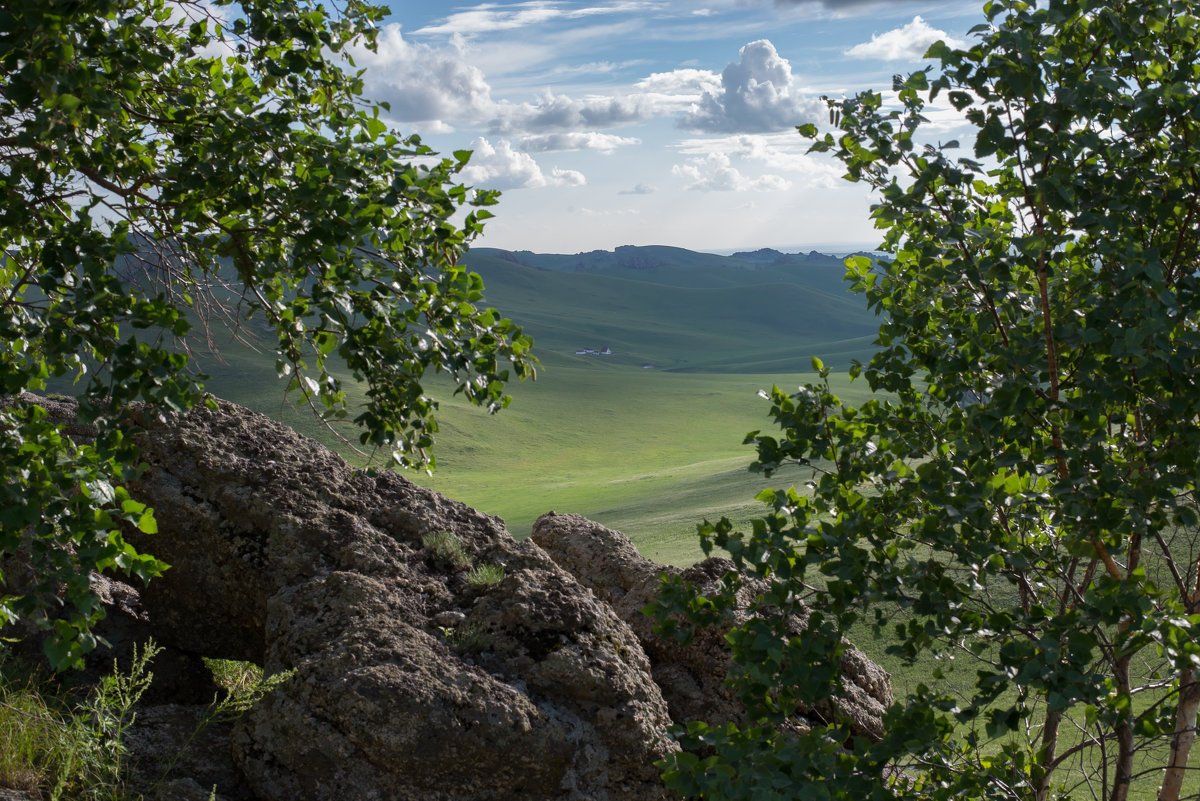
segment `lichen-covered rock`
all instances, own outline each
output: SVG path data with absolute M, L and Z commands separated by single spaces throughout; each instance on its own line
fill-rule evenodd
M 252 661 L 291 676 L 235 726 L 208 730 L 157 791 L 162 798 L 198 798 L 215 785 L 218 799 L 416 801 L 653 801 L 668 798 L 653 763 L 678 748 L 667 735 L 672 722 L 740 720 L 744 711 L 723 686 L 728 660 L 721 629 L 706 629 L 688 647 L 656 637 L 641 609 L 655 598 L 664 567 L 641 557 L 626 537 L 578 516 L 549 514 L 537 521 L 533 539 L 516 543 L 498 520 L 424 489 L 393 473 L 354 470 L 329 450 L 268 419 L 226 402 L 163 420 L 136 407 L 128 412 L 146 463 L 128 490 L 156 510 L 158 535 L 129 530 L 126 537 L 173 567 L 139 591 L 97 576 L 94 586 L 110 610 L 111 657 L 152 636 L 172 657 L 161 665 L 176 695 L 208 696 L 212 685 L 194 675 L 199 655 Z M 880 734 L 882 708 L 892 699 L 887 675 L 852 646 L 841 659 L 846 692 L 829 702 L 865 736 Z M 203 707 L 161 706 L 144 708 L 128 740 L 136 772 L 146 782 L 203 712 Z M 680 573 L 703 588 L 713 586 L 733 564 L 712 558 Z M 54 400 L 52 412 L 74 437 L 90 433 L 71 422 L 72 404 Z M 470 564 L 504 569 L 501 576 L 467 578 Z M 798 710 L 794 726 L 830 710 Z M 746 582 L 743 611 L 758 587 Z
M 162 422 L 137 418 L 146 468 L 130 486 L 132 495 L 156 508 L 158 535 L 128 534 L 135 544 L 172 564 L 172 570 L 149 584 L 142 596 L 160 642 L 209 655 L 259 662 L 270 673 L 291 670 L 295 673 L 242 721 L 233 737 L 234 755 L 256 797 L 263 799 L 412 799 L 457 801 L 519 799 L 658 799 L 666 796 L 653 763 L 675 748 L 667 736 L 670 716 L 638 639 L 623 620 L 531 542 L 515 543 L 500 521 L 423 489 L 396 475 L 352 470 L 338 456 L 278 424 L 225 402 Z M 503 566 L 506 577 L 492 586 L 471 585 L 462 568 L 430 552 L 425 537 L 447 531 L 473 564 Z
M 532 538 L 558 563 L 609 605 L 634 630 L 651 662 L 653 674 L 668 703 L 674 721 L 702 720 L 717 723 L 743 720 L 745 709 L 723 684 L 731 661 L 724 638 L 728 627 L 714 626 L 699 630 L 686 647 L 672 639 L 659 637 L 653 630 L 653 621 L 641 611 L 656 598 L 663 573 L 677 573 L 704 593 L 714 592 L 721 577 L 735 566 L 729 559 L 713 557 L 686 569 L 660 565 L 640 555 L 627 536 L 577 515 L 550 512 L 535 521 Z M 844 691 L 830 701 L 838 713 L 849 721 L 855 734 L 877 739 L 883 735 L 882 713 L 893 702 L 889 675 L 853 645 L 848 645 L 840 661 Z M 744 621 L 752 598 L 766 588 L 761 580 L 746 576 L 739 594 L 740 607 L 734 612 L 734 622 Z M 830 709 L 798 710 L 796 724 L 806 726 L 806 716 L 828 714 Z M 800 618 L 790 623 L 794 634 L 802 634 L 806 620 Z

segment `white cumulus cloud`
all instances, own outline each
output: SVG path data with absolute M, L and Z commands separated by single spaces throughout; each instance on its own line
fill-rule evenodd
M 503 103 L 489 125 L 493 133 L 504 134 L 519 132 L 563 131 L 597 129 L 637 122 L 648 118 L 651 112 L 641 96 L 635 95 L 625 97 L 595 96 L 576 99 L 546 90 L 536 103 Z
M 600 210 L 583 207 L 578 209 L 578 212 L 584 216 L 593 217 L 616 217 L 637 216 L 642 213 L 636 209 L 602 209 Z
M 672 173 L 691 181 L 685 188 L 691 191 L 776 191 L 789 189 L 792 183 L 778 175 L 768 174 L 753 178 L 747 177 L 732 166 L 729 156 L 724 153 L 714 152 L 702 157 L 689 159 L 686 164 L 672 166 Z
M 868 58 L 886 60 L 919 60 L 934 42 L 941 40 L 951 47 L 960 48 L 967 46 L 965 42 L 949 37 L 945 31 L 933 28 L 918 15 L 909 23 L 903 26 L 872 37 L 871 41 L 858 44 L 845 51 L 845 55 L 857 58 Z
M 824 109 L 820 100 L 805 93 L 794 79 L 789 62 L 780 56 L 771 42 L 764 39 L 749 43 L 740 49 L 738 62 L 729 64 L 722 73 L 720 88 L 705 88 L 699 100 L 679 122 L 686 129 L 713 133 L 764 132 L 783 130 L 818 118 Z
M 596 132 L 562 132 L 526 136 L 517 141 L 518 148 L 528 152 L 540 152 L 594 150 L 609 154 L 619 147 L 641 144 L 640 139 Z
M 473 154 L 468 165 L 461 174 L 468 183 L 491 189 L 510 189 L 552 186 L 580 186 L 586 183 L 586 177 L 579 171 L 554 168 L 547 174 L 530 154 L 513 148 L 510 141 L 502 139 L 493 144 L 483 137 L 478 137 L 472 141 L 470 148 Z
M 558 186 L 581 186 L 586 184 L 586 178 L 581 172 L 574 170 L 562 169 L 554 166 L 551 171 L 551 177 L 548 183 Z
M 703 92 L 718 93 L 721 88 L 721 77 L 712 71 L 693 68 L 681 68 L 670 72 L 654 73 L 636 83 L 635 87 L 643 92 L 670 95 L 694 95 L 698 98 Z
M 844 170 L 827 160 L 820 160 L 806 153 L 808 142 L 793 133 L 781 135 L 739 135 L 716 140 L 685 140 L 680 146 L 681 152 L 693 154 L 719 152 L 747 161 L 757 163 L 770 170 L 794 173 L 805 188 L 831 188 L 839 185 Z
M 492 114 L 496 105 L 491 96 L 491 89 L 482 71 L 464 60 L 457 52 L 442 50 L 405 40 L 398 24 L 388 24 L 380 32 L 375 53 L 362 48 L 355 52 L 356 63 L 367 69 L 365 79 L 367 97 L 390 104 L 389 118 L 402 122 L 441 122 L 444 126 L 454 122 L 467 122 L 485 119 Z

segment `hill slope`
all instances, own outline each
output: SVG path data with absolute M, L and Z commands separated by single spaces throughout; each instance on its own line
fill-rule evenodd
M 847 293 L 841 259 L 813 254 L 787 256 L 770 250 L 724 257 L 672 248 L 621 248 L 618 253 L 554 256 L 475 249 L 464 262 L 484 278 L 486 301 L 528 329 L 543 367 L 536 383 L 512 384 L 513 406 L 494 418 L 454 396 L 445 378 L 431 378 L 426 389 L 441 401 L 437 453 L 439 469 L 432 477 L 412 475 L 421 483 L 505 519 L 514 535 L 526 536 L 535 517 L 549 510 L 579 512 L 630 535 L 645 554 L 664 562 L 687 564 L 699 557 L 695 523 L 725 515 L 742 522 L 760 511 L 754 495 L 765 486 L 806 480 L 793 470 L 769 480 L 745 470 L 754 453 L 742 443 L 746 431 L 769 427 L 768 403 L 756 395 L 774 384 L 792 388 L 809 379 L 811 354 L 834 366 L 869 357 L 878 323 L 860 298 Z M 256 352 L 227 340 L 220 342 L 222 359 L 202 358 L 211 392 L 282 420 L 359 461 L 308 413 L 282 403 L 282 384 L 274 378 L 274 358 L 268 347 Z M 835 390 L 858 402 L 866 395 L 862 381 L 848 387 L 842 378 Z M 576 349 L 610 347 L 613 355 L 576 355 Z M 363 399 L 361 386 L 346 383 L 352 404 Z M 357 435 L 347 425 L 337 427 L 352 439 Z
M 487 301 L 532 333 L 539 352 L 573 355 L 578 349 L 610 347 L 613 362 L 687 372 L 793 372 L 808 369 L 811 355 L 817 354 L 835 366 L 868 357 L 878 323 L 861 298 L 847 293 L 841 259 L 820 254 L 788 255 L 766 250 L 726 257 L 666 247 L 631 247 L 566 256 L 478 248 L 468 252 L 463 264 L 483 277 Z

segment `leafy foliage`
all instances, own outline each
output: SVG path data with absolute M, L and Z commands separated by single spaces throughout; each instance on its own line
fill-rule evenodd
M 87 572 L 117 568 L 147 579 L 165 566 L 124 543 L 121 524 L 154 530 L 154 514 L 120 488 L 136 461 L 136 447 L 114 422 L 129 403 L 144 400 L 151 415 L 186 409 L 201 400 L 202 377 L 189 370 L 188 338 L 222 323 L 247 333 L 265 329 L 290 389 L 328 420 L 350 415 L 340 381 L 329 368 L 336 362 L 367 385 L 367 402 L 356 417 L 362 445 L 389 449 L 406 465 L 432 464 L 436 404 L 423 390 L 421 378 L 428 370 L 449 372 L 465 397 L 494 411 L 507 403 L 503 381 L 532 373 L 529 338 L 491 309 L 481 308 L 482 281 L 457 265 L 463 249 L 480 231 L 495 196 L 454 183 L 470 153 L 439 159 L 417 138 L 393 134 L 366 99 L 351 57 L 355 48 L 371 48 L 382 9 L 357 0 L 331 6 L 311 0 L 13 0 L 0 9 L 0 59 L 6 79 L 0 87 L 0 240 L 0 399 L 7 398 L 0 411 L 0 555 L 23 551 L 35 578 L 27 587 L 6 580 L 0 600 L 0 622 L 30 615 L 55 631 L 48 654 L 57 667 L 72 664 L 96 642 L 88 630 L 99 612 Z M 80 388 L 82 423 L 96 426 L 90 441 L 72 441 L 25 392 L 43 390 L 48 379 L 73 375 Z M 65 613 L 46 615 L 61 596 Z
M 833 394 L 819 359 L 821 382 L 769 396 L 780 435 L 752 432 L 761 472 L 794 463 L 812 469 L 808 492 L 766 491 L 770 510 L 745 533 L 723 522 L 702 526 L 705 548 L 726 547 L 738 565 L 771 581 L 763 609 L 814 608 L 806 637 L 789 639 L 766 611 L 729 636 L 736 667 L 729 681 L 751 710 L 754 726 L 716 729 L 699 723 L 680 736 L 686 746 L 710 748 L 705 759 L 685 753 L 666 767 L 669 785 L 694 798 L 1127 798 L 1132 788 L 1172 801 L 1197 788 L 1184 786 L 1200 698 L 1200 520 L 1196 492 L 1200 447 L 1200 227 L 1200 21 L 1191 2 L 989 1 L 976 45 L 963 52 L 936 43 L 928 53 L 941 67 L 896 79 L 894 103 L 873 92 L 831 104 L 837 134 L 802 128 L 816 151 L 832 153 L 882 197 L 873 211 L 889 260 L 848 259 L 848 277 L 882 318 L 875 357 L 851 370 L 881 396 L 854 407 Z M 775 725 L 796 706 L 836 691 L 841 637 L 856 624 L 891 638 L 891 650 L 908 659 L 930 654 L 970 664 L 969 692 L 960 698 L 942 691 L 937 671 L 888 711 L 884 740 L 845 747 L 847 731 L 838 721 L 798 737 L 780 734 Z M 929 105 L 940 98 L 957 108 L 977 131 L 971 155 L 956 156 L 957 143 L 929 144 L 921 139 Z M 658 614 L 701 621 L 731 601 L 731 592 L 700 600 L 686 586 L 670 585 Z
M 50 683 L 37 683 L 29 676 L 19 679 L 9 664 L 0 664 L 0 743 L 0 786 L 11 787 L 37 794 L 46 792 L 51 799 L 86 799 L 90 801 L 108 801 L 127 797 L 128 754 L 123 739 L 135 718 L 135 707 L 153 679 L 148 664 L 160 650 L 151 642 L 133 650 L 128 670 L 123 672 L 117 664 L 82 701 L 53 691 Z

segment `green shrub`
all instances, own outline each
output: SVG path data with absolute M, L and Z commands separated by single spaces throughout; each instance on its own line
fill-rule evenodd
M 206 664 L 212 672 L 214 679 L 227 693 L 223 699 L 215 698 L 177 752 L 166 763 L 157 781 L 158 786 L 163 785 L 178 762 L 198 735 L 214 722 L 226 722 L 238 719 L 256 704 L 290 678 L 295 673 L 294 669 L 267 676 L 262 669 L 253 663 L 230 660 L 204 659 Z
M 124 797 L 125 754 L 122 738 L 134 719 L 134 707 L 153 679 L 147 665 L 159 649 L 149 642 L 141 651 L 135 649 L 128 673 L 121 673 L 118 665 L 82 703 L 74 704 L 49 684 L 42 685 L 27 677 L 16 678 L 10 669 L 0 680 L 0 786 L 11 787 L 36 795 L 48 794 L 51 799 L 115 799 Z
M 487 650 L 492 646 L 493 636 L 486 626 L 476 622 L 467 622 L 459 626 L 442 628 L 447 643 L 454 652 L 458 654 L 478 653 Z
M 505 571 L 503 566 L 488 564 L 474 566 L 468 573 L 466 578 L 469 586 L 473 589 L 479 591 L 496 585 L 504 579 Z
M 424 535 L 421 541 L 425 550 L 435 562 L 439 562 L 455 571 L 471 568 L 472 560 L 458 537 L 449 531 L 439 531 Z
M 55 683 L 38 681 L 0 659 L 0 787 L 16 789 L 34 797 L 78 801 L 113 801 L 135 797 L 127 787 L 126 750 L 122 740 L 135 719 L 134 707 L 153 679 L 148 663 L 160 650 L 152 642 L 135 651 L 127 672 L 118 665 L 85 698 L 64 693 Z M 197 735 L 211 723 L 239 717 L 291 676 L 291 671 L 264 678 L 262 669 L 252 663 L 205 659 L 216 681 L 227 693 L 224 699 L 214 699 L 178 752 L 167 761 L 157 781 L 161 786 Z
M 263 682 L 263 668 L 250 662 L 244 662 L 232 660 L 203 658 L 204 663 L 211 673 L 215 684 L 231 696 L 241 696 L 252 691 Z

